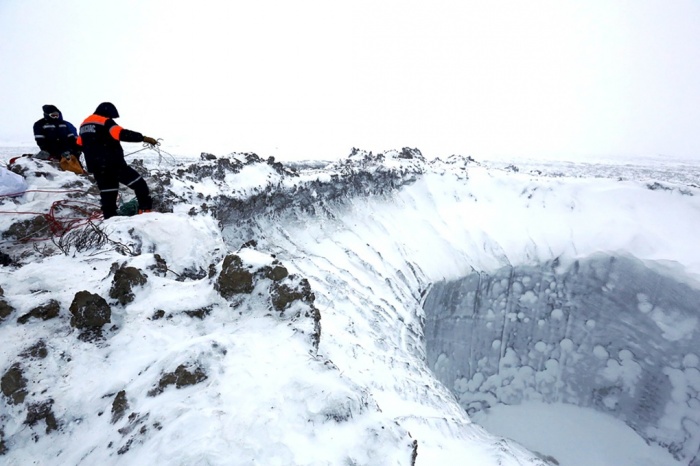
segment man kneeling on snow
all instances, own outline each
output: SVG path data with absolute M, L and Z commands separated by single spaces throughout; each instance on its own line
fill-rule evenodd
M 51 159 L 57 161 L 63 157 L 67 157 L 71 155 L 79 156 L 80 152 L 77 142 L 77 136 L 75 127 L 69 122 L 64 120 L 61 112 L 56 106 L 47 104 L 42 106 L 43 114 L 43 118 L 35 122 L 33 126 L 34 138 L 41 151 L 35 156 L 40 159 Z

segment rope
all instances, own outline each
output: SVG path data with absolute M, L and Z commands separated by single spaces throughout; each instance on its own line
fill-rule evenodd
M 49 224 L 52 235 L 61 236 L 71 230 L 85 225 L 102 217 L 100 206 L 93 203 L 82 201 L 64 200 L 60 200 L 52 203 L 49 213 L 44 215 Z M 58 217 L 57 214 L 61 213 L 61 209 L 69 209 L 75 214 L 83 215 L 79 217 Z
M 163 160 L 163 154 L 165 154 L 171 163 L 176 164 L 177 160 L 173 155 L 167 152 L 160 147 L 162 138 L 158 138 L 156 144 L 154 145 L 144 142 L 142 148 L 138 150 L 124 154 L 124 158 L 125 157 L 141 152 L 145 150 L 153 150 L 158 153 L 159 161 L 159 166 Z M 13 158 L 6 164 L 8 168 L 18 159 L 25 156 L 30 156 L 33 154 L 27 154 Z
M 146 143 L 144 143 L 144 147 L 143 148 L 136 151 L 131 152 L 124 155 L 125 157 L 128 156 L 132 155 L 147 149 L 151 148 L 151 146 Z
M 25 211 L 0 211 L 0 214 L 43 216 L 48 224 L 48 229 L 53 236 L 61 236 L 72 230 L 102 218 L 102 214 L 100 206 L 96 204 L 82 201 L 68 200 L 59 200 L 52 203 L 48 213 Z M 125 154 L 127 156 L 149 149 L 157 152 L 160 165 L 166 157 L 171 163 L 176 164 L 177 160 L 173 155 L 160 148 L 162 138 L 158 139 L 156 144 L 144 143 L 141 149 Z M 41 193 L 66 193 L 77 192 L 85 194 L 89 191 L 79 190 L 63 190 L 34 189 L 0 195 L 0 198 L 15 197 L 34 192 Z M 50 237 L 42 238 L 32 238 L 28 235 L 17 240 L 21 242 L 36 241 L 43 241 L 51 239 Z M 65 210 L 70 210 L 74 216 L 59 216 Z M 31 235 L 45 231 L 46 228 L 32 232 Z
M 158 165 L 162 164 L 164 157 L 163 155 L 165 154 L 169 160 L 170 163 L 174 164 L 178 163 L 177 162 L 176 158 L 171 154 L 167 152 L 160 147 L 161 145 L 162 138 L 158 138 L 156 144 L 143 143 L 143 148 L 127 154 L 125 154 L 125 157 L 148 149 L 153 150 L 157 153 L 159 158 Z
M 158 139 L 157 145 L 153 146 L 153 147 L 156 151 L 158 153 L 159 159 L 159 166 L 162 162 L 163 158 L 163 154 L 167 155 L 171 163 L 176 164 L 177 162 L 176 158 L 171 154 L 165 151 L 160 147 L 161 143 L 159 142 L 163 139 Z
M 48 213 L 31 211 L 0 211 L 0 214 L 42 216 L 46 221 L 49 227 L 32 232 L 31 235 L 48 230 L 52 236 L 61 236 L 69 231 L 100 219 L 102 215 L 100 206 L 91 202 L 64 199 L 55 201 L 51 205 Z M 72 192 L 87 193 L 87 191 L 81 190 L 52 190 L 34 189 L 0 196 L 1 197 L 7 197 L 21 195 L 31 192 L 58 193 L 68 193 Z M 51 237 L 37 238 L 31 238 L 28 235 L 22 238 L 18 238 L 17 242 L 44 241 L 51 239 Z M 69 211 L 68 215 L 63 216 L 64 211 Z
M 19 192 L 0 195 L 0 197 L 14 197 L 22 195 L 26 193 L 34 192 L 53 193 L 66 193 L 75 192 L 84 193 L 88 193 L 88 191 L 82 190 L 46 190 L 34 189 L 32 190 L 27 190 Z
M 32 235 L 48 230 L 52 236 L 62 236 L 72 230 L 83 226 L 102 218 L 101 210 L 99 205 L 82 201 L 60 200 L 52 203 L 48 213 L 25 211 L 18 212 L 10 211 L 0 211 L 0 214 L 25 215 L 42 216 L 46 221 L 49 227 L 32 232 Z M 22 238 L 18 238 L 17 242 L 42 241 L 51 240 L 50 236 L 46 237 L 32 238 L 28 236 Z M 65 211 L 69 211 L 67 216 L 61 216 Z

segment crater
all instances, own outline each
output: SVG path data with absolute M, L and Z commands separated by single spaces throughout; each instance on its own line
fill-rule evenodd
M 700 291 L 657 266 L 628 256 L 595 255 L 564 266 L 555 260 L 535 266 L 504 267 L 491 273 L 474 273 L 455 281 L 435 283 L 424 300 L 427 362 L 439 380 L 452 390 L 462 407 L 471 415 L 498 405 L 517 405 L 525 402 L 564 403 L 592 409 L 611 415 L 622 421 L 646 441 L 663 447 L 678 460 L 693 466 L 700 465 L 700 323 Z

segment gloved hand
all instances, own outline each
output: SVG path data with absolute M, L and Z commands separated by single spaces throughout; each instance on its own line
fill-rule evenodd
M 61 154 L 62 159 L 63 158 L 70 158 L 71 154 L 70 151 L 66 151 Z
M 157 145 L 159 144 L 157 140 L 153 138 L 146 136 L 144 136 L 143 142 L 144 142 L 151 145 Z

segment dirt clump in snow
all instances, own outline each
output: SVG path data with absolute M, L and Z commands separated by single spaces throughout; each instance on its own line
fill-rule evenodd
M 13 312 L 14 312 L 14 308 L 4 299 L 0 299 L 0 322 L 1 322 L 5 319 Z
M 310 284 L 307 279 L 299 279 L 295 275 L 291 275 L 284 283 L 280 283 L 276 282 L 272 284 L 270 293 L 273 307 L 282 314 L 294 301 L 301 301 L 308 304 L 312 304 L 315 300 L 315 296 L 311 290 Z
M 162 393 L 168 386 L 175 385 L 178 390 L 179 389 L 188 386 L 195 385 L 207 379 L 207 376 L 203 369 L 199 367 L 189 370 L 187 365 L 182 364 L 172 372 L 163 374 L 156 387 L 148 392 L 148 396 L 154 397 Z
M 40 421 L 44 421 L 46 425 L 46 429 L 45 431 L 47 434 L 58 429 L 59 424 L 51 408 L 53 402 L 52 398 L 42 402 L 34 403 L 29 406 L 25 424 L 32 426 L 36 425 Z
M 102 327 L 106 324 L 111 322 L 111 308 L 105 299 L 98 295 L 87 291 L 78 291 L 69 309 L 72 315 L 70 325 L 75 328 L 84 330 L 80 337 L 82 340 L 91 340 L 97 337 L 101 336 Z
M 44 340 L 39 340 L 39 341 L 25 350 L 20 354 L 21 357 L 29 359 L 45 359 L 48 355 L 48 351 Z
M 252 292 L 254 288 L 253 274 L 244 266 L 240 257 L 234 254 L 228 254 L 223 261 L 223 266 L 215 285 L 215 289 L 220 293 L 222 297 L 229 299 L 239 294 L 247 294 Z
M 122 391 L 118 392 L 112 404 L 112 418 L 111 423 L 113 424 L 120 420 L 124 415 L 124 414 L 129 407 L 129 404 L 127 399 L 125 390 L 120 390 Z
M 285 278 L 289 275 L 288 270 L 284 267 L 278 264 L 274 264 L 271 266 L 267 266 L 262 269 L 265 277 L 275 282 L 277 282 Z
M 147 276 L 137 268 L 123 265 L 121 267 L 115 270 L 112 286 L 109 293 L 110 298 L 115 299 L 123 306 L 132 302 L 135 297 L 133 292 L 134 286 L 144 286 L 147 282 Z
M 308 279 L 292 274 L 280 281 L 272 283 L 270 287 L 270 297 L 272 306 L 279 314 L 282 319 L 288 319 L 295 324 L 295 330 L 305 334 L 309 334 L 313 347 L 317 350 L 320 342 L 321 332 L 321 312 L 314 306 L 315 296 L 311 289 Z
M 2 377 L 0 380 L 0 389 L 5 397 L 7 398 L 9 403 L 14 404 L 20 404 L 24 402 L 27 394 L 26 388 L 27 384 L 27 380 L 23 377 L 23 372 L 19 363 L 14 363 Z
M 40 319 L 45 321 L 50 319 L 55 318 L 59 315 L 60 311 L 60 303 L 54 299 L 50 299 L 47 303 L 37 307 L 28 312 L 17 319 L 17 322 L 21 324 L 25 324 L 32 318 Z
M 38 215 L 30 219 L 17 222 L 11 225 L 7 230 L 2 233 L 3 239 L 13 238 L 19 241 L 24 241 L 32 239 L 50 236 L 50 226 L 48 221 L 44 215 Z

